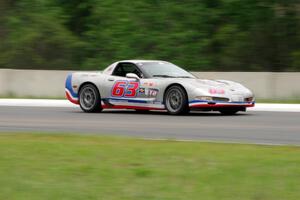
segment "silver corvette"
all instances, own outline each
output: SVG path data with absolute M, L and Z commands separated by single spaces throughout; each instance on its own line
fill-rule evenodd
M 116 62 L 107 67 L 103 72 L 75 72 L 67 76 L 65 88 L 66 96 L 72 103 L 79 104 L 81 108 L 84 112 L 98 112 L 104 109 L 134 109 L 138 111 L 159 110 L 166 110 L 171 114 L 183 114 L 187 113 L 191 110 L 212 111 L 217 111 L 228 115 L 237 113 L 239 111 L 246 111 L 246 107 L 253 107 L 255 103 L 253 93 L 241 84 L 232 81 L 222 80 L 212 80 L 198 79 L 193 75 L 179 67 L 169 62 L 164 61 L 146 60 L 127 60 Z

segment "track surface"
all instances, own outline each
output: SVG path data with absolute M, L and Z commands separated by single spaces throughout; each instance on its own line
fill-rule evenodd
M 171 116 L 163 112 L 152 112 L 148 114 L 139 114 L 133 111 L 105 111 L 102 113 L 90 114 L 84 113 L 78 108 L 57 108 L 35 107 L 8 107 L 2 106 L 0 109 L 0 132 L 30 132 L 34 131 L 51 132 L 82 133 L 97 133 L 107 135 L 111 135 L 136 136 L 144 138 L 163 139 L 198 140 L 220 141 L 249 143 L 270 144 L 289 144 L 300 145 L 300 113 L 284 112 L 249 112 L 243 113 L 233 116 L 223 116 L 218 113 L 204 113 L 194 112 L 186 116 Z

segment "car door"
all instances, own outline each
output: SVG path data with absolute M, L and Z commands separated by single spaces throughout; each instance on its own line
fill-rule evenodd
M 105 96 L 108 97 L 103 99 L 106 100 L 106 103 L 117 105 L 126 103 L 145 103 L 145 99 L 141 96 L 140 89 L 141 84 L 143 81 L 143 76 L 142 74 L 136 66 L 132 63 L 120 62 L 115 68 L 111 75 L 107 77 L 107 79 L 105 82 L 105 89 L 106 87 Z M 129 73 L 132 73 L 136 74 L 139 78 L 140 79 L 128 78 L 125 76 Z

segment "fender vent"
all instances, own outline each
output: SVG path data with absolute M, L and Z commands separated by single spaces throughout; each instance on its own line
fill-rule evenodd
M 243 99 L 246 101 L 244 102 L 252 102 L 253 101 L 253 97 L 251 97 Z

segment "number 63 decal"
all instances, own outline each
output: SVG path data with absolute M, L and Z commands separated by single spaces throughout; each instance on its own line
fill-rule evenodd
M 136 97 L 138 89 L 139 89 L 139 82 L 129 81 L 117 81 L 114 85 L 112 89 L 111 95 L 115 97 Z

